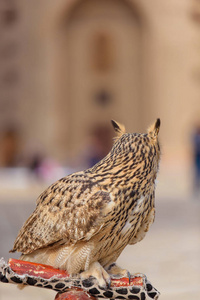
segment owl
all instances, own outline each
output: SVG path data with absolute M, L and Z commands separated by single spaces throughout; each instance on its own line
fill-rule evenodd
M 126 133 L 125 127 L 116 121 L 111 122 L 117 134 L 112 148 L 105 158 L 89 169 L 71 174 L 59 180 L 46 189 L 38 198 L 36 202 L 36 208 L 21 229 L 10 252 L 18 251 L 22 253 L 21 259 L 33 262 L 47 264 L 54 267 L 67 270 L 69 274 L 79 276 L 84 279 L 93 276 L 97 278 L 100 286 L 105 287 L 110 284 L 110 276 L 130 276 L 129 272 L 116 264 L 116 260 L 127 245 L 132 245 L 142 240 L 154 220 L 155 212 L 155 182 L 159 168 L 160 150 L 158 136 L 160 125 L 160 119 L 157 119 L 154 124 L 150 126 L 146 133 Z

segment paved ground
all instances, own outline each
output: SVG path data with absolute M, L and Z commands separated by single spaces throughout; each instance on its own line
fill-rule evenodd
M 127 247 L 119 259 L 119 264 L 128 269 L 133 273 L 138 272 L 145 273 L 154 285 L 161 293 L 160 300 L 195 300 L 200 299 L 200 215 L 200 199 L 195 201 L 189 198 L 169 197 L 167 199 L 159 192 L 156 203 L 156 220 L 151 229 L 144 240 L 136 245 Z M 36 190 L 33 190 L 25 195 L 19 197 L 19 194 L 14 194 L 9 196 L 5 194 L 0 196 L 0 255 L 7 259 L 10 257 L 19 257 L 8 253 L 20 227 L 32 211 L 35 205 Z M 18 299 L 23 300 L 27 299 L 32 300 L 36 300 L 54 299 L 55 293 L 51 291 L 28 287 L 21 291 L 15 286 L 0 283 L 0 300 L 9 300 Z

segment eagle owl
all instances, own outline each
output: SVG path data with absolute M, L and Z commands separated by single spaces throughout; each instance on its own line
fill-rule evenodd
M 20 230 L 11 252 L 18 251 L 22 253 L 21 259 L 50 265 L 56 268 L 65 269 L 72 275 L 78 274 L 81 278 L 96 277 L 103 288 L 110 283 L 110 275 L 117 276 L 125 276 L 130 275 L 128 271 L 119 267 L 115 262 L 125 247 L 136 243 L 142 240 L 154 220 L 155 210 L 155 182 L 159 167 L 160 149 L 158 137 L 160 122 L 158 118 L 145 134 L 135 133 L 126 133 L 124 126 L 112 120 L 113 127 L 117 133 L 112 149 L 105 158 L 91 168 L 84 171 L 74 173 L 59 180 L 46 189 L 37 199 L 36 208 Z

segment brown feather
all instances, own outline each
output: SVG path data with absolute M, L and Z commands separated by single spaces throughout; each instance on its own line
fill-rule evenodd
M 59 180 L 44 191 L 37 200 L 36 209 L 23 226 L 16 239 L 12 252 L 18 251 L 23 253 L 22 259 L 49 264 L 55 267 L 66 269 L 71 274 L 90 269 L 94 270 L 94 263 L 98 262 L 105 268 L 115 261 L 127 244 L 134 244 L 143 239 L 154 219 L 155 211 L 155 180 L 159 169 L 160 149 L 158 138 L 160 123 L 159 118 L 145 134 L 126 133 L 125 128 L 113 120 L 113 125 L 118 133 L 118 137 L 108 155 L 93 167 L 87 170 L 69 175 Z

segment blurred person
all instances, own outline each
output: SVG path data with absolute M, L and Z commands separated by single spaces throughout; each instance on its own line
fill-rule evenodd
M 195 175 L 194 182 L 194 190 L 195 194 L 199 194 L 200 196 L 200 124 L 198 124 L 195 129 L 193 136 L 193 143 L 194 161 L 194 170 L 195 172 L 194 177 Z
M 36 176 L 37 177 L 40 179 L 40 170 L 42 163 L 44 159 L 43 155 L 39 154 L 34 154 L 36 155 L 32 155 L 34 156 L 30 159 L 29 168 Z
M 49 157 L 40 153 L 35 153 L 31 158 L 28 166 L 30 170 L 35 177 L 39 182 L 49 184 L 56 180 L 60 177 L 64 176 L 64 170 L 61 165 L 57 162 L 57 160 L 52 157 Z

